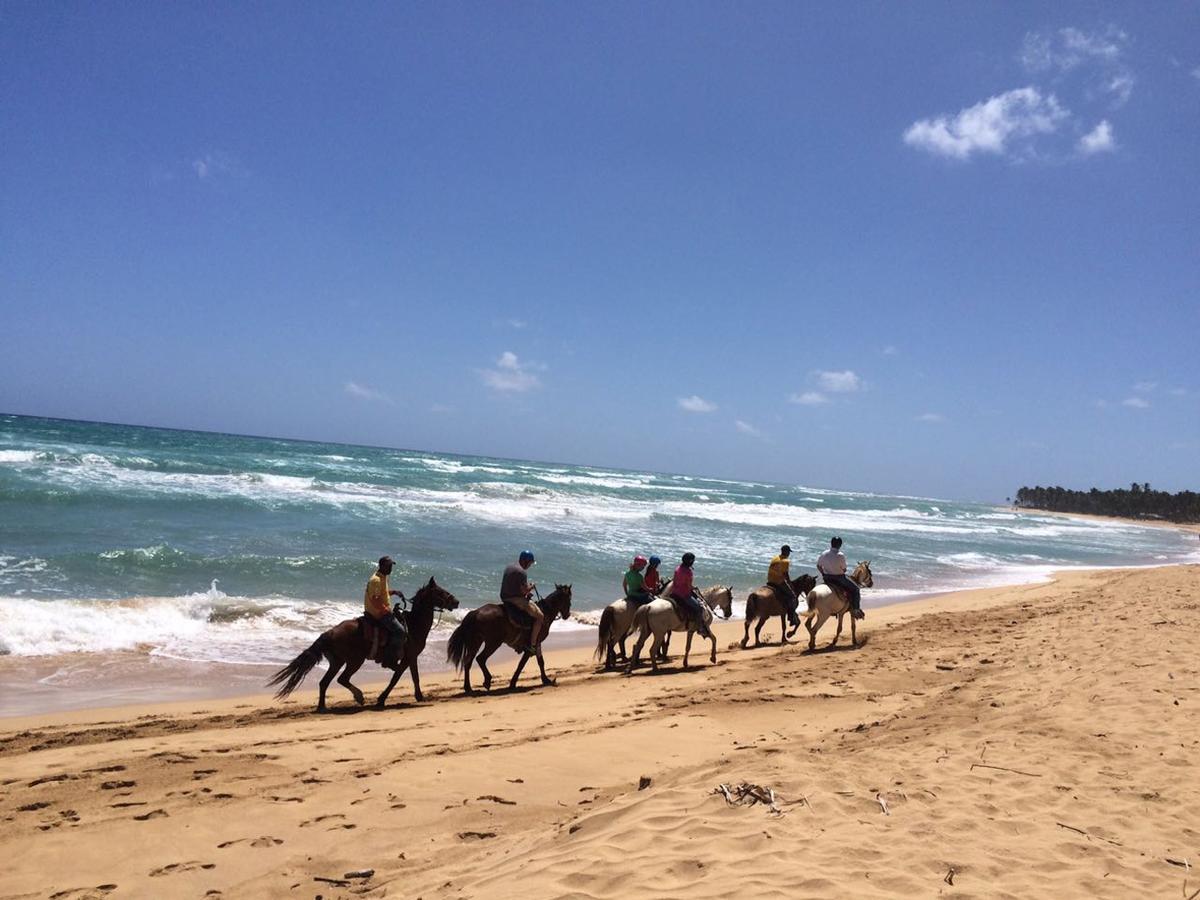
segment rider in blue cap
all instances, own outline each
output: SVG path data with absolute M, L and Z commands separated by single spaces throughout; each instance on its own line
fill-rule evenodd
M 528 644 L 529 652 L 535 652 L 541 641 L 544 615 L 540 607 L 531 598 L 536 585 L 528 581 L 527 571 L 535 562 L 534 553 L 527 549 L 520 552 L 517 563 L 511 564 L 504 570 L 500 592 L 502 602 L 510 604 L 533 618 L 533 623 Z

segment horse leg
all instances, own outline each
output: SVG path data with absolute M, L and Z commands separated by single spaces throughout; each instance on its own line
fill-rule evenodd
M 766 621 L 766 617 L 760 617 L 757 622 L 755 630 L 755 646 L 761 646 L 762 643 L 761 638 L 761 631 Z
M 751 617 L 748 613 L 745 620 L 745 627 L 744 636 L 740 643 L 741 648 L 745 648 L 748 646 Z
M 658 667 L 659 654 L 662 644 L 663 636 L 655 631 L 650 651 L 650 656 L 652 668 L 652 672 L 658 672 Z M 637 648 L 635 648 L 635 660 L 637 655 Z
M 837 629 L 834 637 L 829 646 L 832 647 L 837 644 L 842 632 L 844 616 L 845 615 L 844 611 L 837 614 Z
M 810 651 L 815 651 L 815 638 L 820 628 L 828 617 L 828 613 L 823 609 L 818 612 L 816 623 L 814 622 L 810 631 L 810 640 L 809 647 Z
M 510 690 L 514 689 L 517 684 L 521 673 L 531 655 L 530 650 L 525 650 L 520 659 L 510 681 L 509 688 Z
M 623 662 L 628 662 L 628 657 L 626 647 L 626 641 L 628 636 L 628 632 L 620 639 L 619 644 L 620 654 L 618 659 Z
M 344 663 L 341 661 L 330 658 L 329 665 L 326 673 L 320 681 L 319 688 L 319 698 L 317 712 L 327 712 L 326 697 L 327 689 Z
M 401 676 L 405 664 L 402 663 L 393 669 L 393 674 L 387 686 L 379 696 L 375 704 L 376 709 L 384 709 L 387 698 Z
M 786 621 L 786 613 L 781 613 L 780 617 L 781 631 L 781 637 L 780 644 L 781 646 L 790 642 L 787 640 Z
M 687 671 L 690 651 L 694 633 L 690 627 L 686 633 L 685 651 L 683 658 L 683 669 Z
M 851 619 L 852 646 L 856 648 L 860 645 L 857 640 L 856 627 L 857 620 L 852 614 Z
M 361 657 L 356 660 L 349 660 L 337 680 L 339 684 L 348 689 L 352 694 L 356 703 L 360 706 L 365 705 L 365 700 L 364 696 L 360 690 L 350 682 L 350 678 L 356 673 L 365 659 Z
M 486 662 L 499 646 L 499 640 L 493 640 L 488 642 L 475 658 L 484 676 L 484 687 L 485 691 L 489 691 L 492 683 L 492 676 L 486 665 Z
M 715 634 L 710 631 L 711 650 L 710 657 L 710 663 L 715 665 L 716 663 L 717 643 Z
M 556 679 L 548 677 L 545 670 L 544 660 L 540 643 L 537 649 L 536 656 L 543 686 L 552 686 L 556 684 Z
M 425 699 L 420 686 L 420 679 L 418 667 L 418 660 L 414 658 L 409 667 L 411 677 L 413 682 L 414 692 L 414 698 L 416 702 L 423 702 Z
M 669 649 L 672 632 L 668 631 L 663 637 L 660 649 L 660 657 L 663 662 L 667 661 L 669 657 Z

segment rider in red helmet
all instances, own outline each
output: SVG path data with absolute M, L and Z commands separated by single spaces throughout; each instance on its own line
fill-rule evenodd
M 647 564 L 647 559 L 639 554 L 635 556 L 623 579 L 623 588 L 626 602 L 636 607 L 648 602 L 654 598 L 646 589 L 642 570 Z

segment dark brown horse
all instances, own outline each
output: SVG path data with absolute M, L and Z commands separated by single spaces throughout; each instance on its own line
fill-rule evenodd
M 780 602 L 773 588 L 768 585 L 754 590 L 748 595 L 745 612 L 745 633 L 740 645 L 743 649 L 747 646 L 751 624 L 754 619 L 758 619 L 755 629 L 755 646 L 761 646 L 760 633 L 767 620 L 776 615 L 780 616 L 781 633 L 780 644 L 787 643 L 786 618 L 786 610 Z M 817 580 L 812 574 L 804 573 L 797 578 L 789 581 L 798 598 L 802 598 L 817 585 Z M 798 629 L 798 625 L 792 628 L 792 634 Z
M 369 655 L 371 639 L 361 618 L 344 621 L 321 634 L 311 646 L 273 676 L 268 686 L 280 685 L 276 697 L 281 699 L 289 696 L 323 656 L 329 662 L 328 670 L 320 682 L 318 712 L 326 712 L 326 691 L 339 670 L 343 670 L 338 682 L 352 693 L 357 704 L 361 706 L 365 703 L 363 693 L 349 681 Z M 408 638 L 399 659 L 380 664 L 393 670 L 391 681 L 377 699 L 376 708 L 383 708 L 389 694 L 407 667 L 411 672 L 415 699 L 419 702 L 424 699 L 419 682 L 418 657 L 424 648 L 433 623 L 434 610 L 452 610 L 458 606 L 458 600 L 431 578 L 427 584 L 418 590 L 412 599 L 413 608 L 407 615 Z
M 472 662 L 477 662 L 484 675 L 484 690 L 490 690 L 493 677 L 486 666 L 486 661 L 502 643 L 523 654 L 509 683 L 509 689 L 515 688 L 521 672 L 531 655 L 536 656 L 543 685 L 553 685 L 555 681 L 546 675 L 540 639 L 535 654 L 523 645 L 529 629 L 516 626 L 500 603 L 491 603 L 469 612 L 452 634 L 447 645 L 447 659 L 464 673 L 464 692 L 472 693 L 470 674 Z M 545 639 L 554 620 L 559 617 L 565 620 L 570 617 L 571 589 L 569 585 L 556 585 L 554 592 L 537 602 L 545 617 L 540 638 Z

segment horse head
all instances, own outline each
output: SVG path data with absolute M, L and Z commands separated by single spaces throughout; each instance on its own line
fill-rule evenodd
M 803 596 L 808 594 L 817 584 L 817 579 L 812 575 L 808 573 L 803 573 L 792 581 L 792 586 L 798 596 Z
M 572 584 L 556 584 L 555 590 L 551 596 L 557 596 L 562 604 L 562 607 L 557 614 L 564 620 L 569 619 L 572 593 Z
M 717 585 L 709 589 L 702 594 L 707 605 L 712 609 L 720 610 L 723 619 L 729 619 L 732 614 L 732 608 L 733 586 L 721 586 Z
M 873 587 L 873 578 L 870 567 L 870 560 L 859 562 L 854 571 L 852 578 L 859 586 L 868 588 Z
M 456 609 L 460 602 L 448 591 L 436 583 L 435 578 L 431 577 L 428 583 L 417 591 L 413 598 L 414 605 L 419 602 L 430 602 L 434 609 L 449 610 Z

